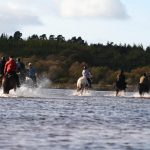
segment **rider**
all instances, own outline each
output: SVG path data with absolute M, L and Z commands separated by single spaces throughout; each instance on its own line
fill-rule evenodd
M 22 62 L 20 58 L 17 58 L 16 60 L 17 68 L 17 72 L 21 72 L 25 70 L 25 66 L 23 62 Z
M 147 81 L 147 76 L 145 72 L 140 78 L 139 84 L 145 84 Z
M 20 87 L 20 83 L 19 78 L 16 72 L 17 66 L 15 61 L 12 56 L 9 56 L 9 59 L 6 63 L 4 69 L 4 74 L 7 78 L 9 74 L 10 75 L 14 75 L 15 79 L 16 79 L 17 87 Z
M 148 83 L 149 83 L 147 74 L 145 72 L 140 78 L 139 85 L 142 85 L 146 87 L 147 89 L 148 87 Z
M 85 65 L 82 71 L 82 75 L 85 77 L 86 77 L 87 80 L 90 88 L 91 88 L 91 80 L 92 76 L 90 72 Z
M 19 74 L 20 78 L 20 79 L 23 83 L 25 81 L 26 71 L 24 63 L 22 62 L 20 58 L 18 58 L 16 59 L 17 69 L 17 73 Z
M 4 75 L 4 69 L 6 61 L 6 59 L 3 55 L 3 57 L 1 57 L 0 66 L 0 77 L 3 77 Z
M 28 72 L 28 77 L 32 79 L 33 82 L 36 86 L 36 77 L 37 75 L 36 70 L 33 66 L 32 63 L 27 64 L 29 65 Z

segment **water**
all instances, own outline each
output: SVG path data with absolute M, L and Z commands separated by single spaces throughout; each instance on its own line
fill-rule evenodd
M 91 91 L 82 96 L 76 95 L 75 90 L 47 89 L 30 89 L 23 87 L 15 93 L 12 91 L 8 96 L 1 94 L 0 101 L 0 150 L 76 150 L 146 150 L 150 150 L 150 96 L 148 95 L 144 98 L 140 98 L 137 93 L 127 93 L 123 96 L 115 97 L 113 92 Z

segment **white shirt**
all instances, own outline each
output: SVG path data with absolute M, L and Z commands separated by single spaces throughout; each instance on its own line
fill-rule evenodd
M 82 72 L 82 75 L 86 77 L 87 78 L 91 78 L 92 76 L 90 72 L 86 69 L 85 68 Z

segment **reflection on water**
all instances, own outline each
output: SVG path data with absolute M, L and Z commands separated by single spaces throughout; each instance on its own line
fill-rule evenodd
M 150 145 L 149 141 L 150 137 L 150 100 L 149 95 L 144 98 L 137 97 L 135 93 L 125 93 L 125 95 L 119 97 L 115 97 L 113 92 L 90 91 L 83 96 L 77 96 L 74 90 L 43 89 L 30 89 L 23 87 L 14 93 L 12 90 L 9 96 L 1 94 L 0 101 L 0 149 L 5 150 L 51 150 L 101 150 L 111 149 L 128 150 L 150 150 Z

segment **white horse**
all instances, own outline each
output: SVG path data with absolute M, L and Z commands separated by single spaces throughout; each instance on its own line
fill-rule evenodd
M 81 76 L 77 81 L 77 92 L 80 92 L 81 96 L 83 94 L 83 90 L 84 91 L 88 88 L 89 84 L 85 76 Z

